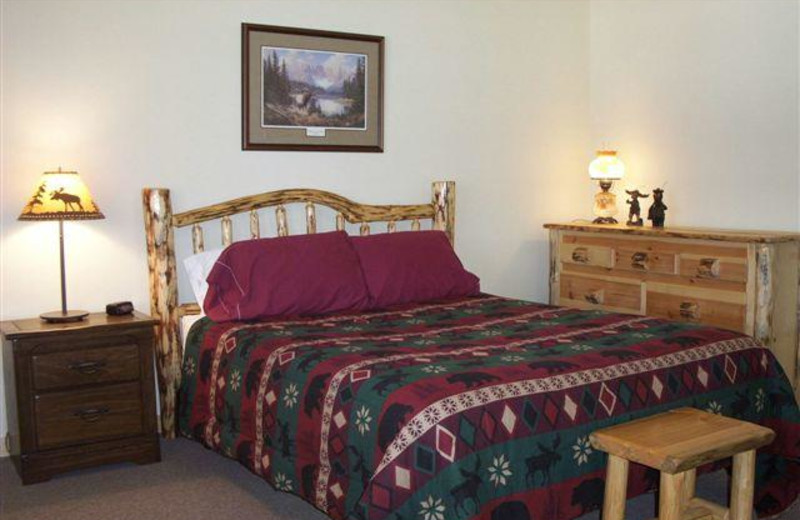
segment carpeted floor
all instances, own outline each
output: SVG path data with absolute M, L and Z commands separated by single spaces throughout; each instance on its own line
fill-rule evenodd
M 267 483 L 251 474 L 237 463 L 206 450 L 198 444 L 185 440 L 162 442 L 162 463 L 143 466 L 123 464 L 69 473 L 40 484 L 23 487 L 9 459 L 0 459 L 0 519 L 5 520 L 126 520 L 130 519 L 213 520 L 325 520 L 325 516 L 297 497 L 274 491 Z M 698 495 L 721 502 L 726 495 L 727 478 L 724 472 L 699 477 Z M 655 517 L 652 494 L 629 501 L 627 519 L 637 520 Z M 800 520 L 800 503 L 796 503 L 791 509 L 778 517 L 782 520 Z M 581 520 L 598 520 L 599 513 L 585 515 Z

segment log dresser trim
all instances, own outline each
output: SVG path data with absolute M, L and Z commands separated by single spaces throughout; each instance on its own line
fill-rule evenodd
M 658 229 L 620 225 L 598 225 L 586 223 L 550 223 L 543 226 L 550 231 L 550 304 L 592 309 L 602 309 L 704 323 L 731 329 L 751 335 L 774 352 L 798 394 L 800 390 L 798 327 L 800 291 L 800 234 L 776 231 L 730 230 L 682 227 Z
M 300 204 L 304 213 L 307 233 L 316 233 L 318 225 L 315 205 L 325 206 L 336 212 L 335 229 L 344 231 L 346 223 L 357 225 L 361 236 L 372 233 L 371 222 L 386 222 L 386 232 L 395 232 L 398 221 L 411 221 L 410 227 L 413 232 L 421 229 L 420 220 L 430 220 L 432 229 L 444 231 L 452 244 L 455 239 L 455 181 L 437 181 L 432 184 L 431 201 L 427 203 L 403 205 L 375 205 L 358 203 L 340 195 L 326 191 L 313 189 L 288 189 L 247 196 L 178 213 L 173 213 L 168 188 L 145 188 L 142 193 L 147 250 L 150 292 L 150 313 L 156 320 L 156 365 L 160 394 L 161 426 L 162 436 L 173 439 L 176 433 L 175 414 L 183 348 L 180 343 L 179 320 L 181 316 L 201 313 L 198 304 L 178 304 L 178 294 L 174 238 L 175 228 L 190 227 L 194 252 L 202 252 L 205 246 L 201 224 L 213 220 L 221 220 L 223 245 L 233 243 L 233 223 L 230 217 L 242 213 L 249 213 L 249 239 L 260 238 L 258 209 L 275 207 L 278 237 L 290 235 L 286 208 L 291 204 Z
M 551 230 L 634 236 L 704 240 L 727 242 L 767 243 L 797 242 L 800 238 L 800 233 L 777 231 L 743 230 L 693 227 L 668 227 L 659 229 L 645 226 L 627 226 L 623 224 L 612 225 L 585 223 L 548 223 L 543 226 Z

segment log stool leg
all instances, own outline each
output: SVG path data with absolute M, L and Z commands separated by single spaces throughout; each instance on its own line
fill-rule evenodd
M 750 450 L 734 455 L 733 460 L 733 470 L 731 482 L 731 487 L 730 520 L 751 520 L 752 515 L 754 492 L 754 481 L 756 454 L 756 450 Z
M 624 520 L 627 492 L 627 483 L 628 477 L 629 461 L 615 455 L 609 454 L 608 459 L 605 492 L 603 506 L 603 520 Z
M 692 469 L 685 472 L 685 477 L 683 487 L 682 495 L 682 499 L 684 507 L 687 507 L 690 501 L 694 498 L 695 494 L 696 484 L 696 469 Z
M 681 520 L 684 507 L 684 502 L 682 498 L 683 492 L 686 484 L 686 472 L 671 474 L 662 471 L 660 481 L 660 490 L 659 513 L 658 520 Z

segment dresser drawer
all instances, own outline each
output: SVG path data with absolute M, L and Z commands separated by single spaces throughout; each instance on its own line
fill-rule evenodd
M 615 250 L 615 269 L 635 271 L 646 273 L 672 274 L 676 274 L 676 255 L 670 252 L 655 250 L 649 247 L 636 247 L 634 244 L 626 245 L 628 247 L 620 247 Z
M 88 384 L 118 382 L 135 380 L 139 378 L 139 347 L 135 345 L 121 345 L 119 346 L 85 349 L 63 352 L 36 355 L 32 357 L 33 377 L 35 390 L 43 390 L 70 387 Z
M 679 274 L 685 277 L 712 280 L 721 280 L 746 283 L 748 268 L 746 258 L 727 257 L 716 255 L 688 254 L 681 254 L 679 262 L 680 267 Z
M 581 308 L 600 308 L 622 312 L 641 313 L 641 284 L 637 282 L 629 283 L 605 279 L 582 276 L 563 274 L 561 281 L 561 300 L 559 304 Z
M 44 449 L 108 438 L 138 435 L 143 433 L 143 420 L 140 383 L 136 382 L 65 392 L 50 393 L 36 396 L 35 404 L 38 449 Z
M 646 294 L 646 314 L 652 316 L 666 318 L 680 321 L 702 323 L 744 333 L 746 329 L 746 296 L 744 292 L 726 291 L 710 289 L 701 289 L 680 285 L 648 283 Z
M 614 252 L 612 248 L 604 246 L 567 243 L 561 245 L 561 261 L 565 263 L 610 268 L 614 266 Z

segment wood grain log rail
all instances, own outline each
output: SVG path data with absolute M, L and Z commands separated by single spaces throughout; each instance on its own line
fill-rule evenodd
M 174 228 L 191 227 L 192 246 L 195 253 L 203 251 L 206 247 L 202 224 L 214 220 L 220 220 L 222 245 L 228 247 L 234 240 L 232 216 L 244 213 L 249 214 L 249 239 L 261 238 L 261 228 L 258 210 L 275 207 L 277 236 L 290 235 L 286 206 L 290 204 L 303 204 L 306 223 L 305 233 L 317 233 L 316 204 L 336 211 L 335 230 L 345 230 L 346 223 L 358 225 L 359 233 L 363 236 L 373 233 L 373 223 L 386 221 L 386 232 L 396 232 L 398 221 L 411 221 L 410 228 L 414 232 L 422 229 L 421 221 L 431 219 L 433 229 L 444 231 L 453 244 L 455 235 L 455 183 L 451 181 L 437 181 L 432 184 L 432 197 L 429 203 L 402 205 L 376 205 L 359 203 L 332 192 L 313 189 L 288 189 L 247 196 L 178 213 L 172 213 L 169 189 L 160 188 L 144 188 L 143 193 L 144 219 L 146 236 L 150 293 L 150 314 L 157 319 L 155 345 L 161 409 L 161 429 L 163 437 L 174 438 L 176 434 L 175 414 L 183 354 L 178 323 L 181 316 L 201 313 L 201 308 L 195 303 L 179 305 L 174 242 Z
M 408 205 L 377 205 L 361 204 L 331 192 L 313 189 L 288 189 L 247 196 L 175 214 L 173 218 L 173 226 L 181 227 L 263 208 L 298 203 L 311 203 L 326 206 L 342 214 L 347 222 L 353 223 L 406 220 L 434 218 L 435 210 L 432 203 Z M 434 185 L 434 193 L 445 193 L 449 190 L 436 190 L 437 185 L 455 184 L 437 181 Z

